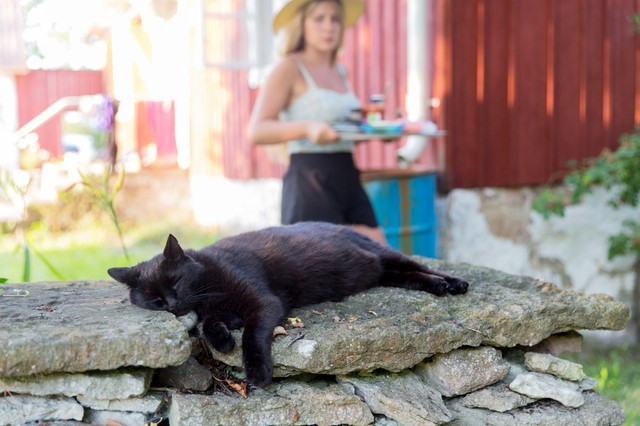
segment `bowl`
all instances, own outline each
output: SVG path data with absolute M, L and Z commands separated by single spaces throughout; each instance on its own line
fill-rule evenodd
M 404 128 L 405 124 L 393 121 L 382 120 L 369 123 L 363 123 L 361 126 L 362 130 L 367 133 L 392 134 L 401 134 Z

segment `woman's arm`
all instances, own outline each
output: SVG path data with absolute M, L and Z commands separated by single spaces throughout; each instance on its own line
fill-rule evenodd
M 317 143 L 330 143 L 338 140 L 338 134 L 326 123 L 322 121 L 307 120 L 282 122 L 278 117 L 280 112 L 285 109 L 293 97 L 295 83 L 299 76 L 299 71 L 291 59 L 286 58 L 273 69 L 265 85 L 261 88 L 252 113 L 249 130 L 249 136 L 252 143 L 259 144 L 274 144 L 305 137 Z

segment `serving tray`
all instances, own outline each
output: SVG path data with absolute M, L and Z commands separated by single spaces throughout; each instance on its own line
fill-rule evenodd
M 393 141 L 408 136 L 420 136 L 430 138 L 446 137 L 447 131 L 443 130 L 437 130 L 437 131 L 426 133 L 417 133 L 403 132 L 391 134 L 389 133 L 351 133 L 353 132 L 340 133 L 340 138 L 343 140 L 350 140 L 356 142 L 366 141 L 370 140 Z

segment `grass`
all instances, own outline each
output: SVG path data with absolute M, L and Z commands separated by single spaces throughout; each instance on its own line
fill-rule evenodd
M 570 357 L 563 357 L 583 365 L 585 374 L 598 380 L 597 391 L 615 401 L 621 405 L 626 415 L 625 425 L 640 425 L 640 348 L 636 346 L 626 346 L 606 348 L 595 346 L 586 342 L 584 349 L 580 354 L 575 354 Z
M 61 273 L 64 280 L 90 280 L 109 279 L 106 270 L 112 266 L 128 266 L 115 231 L 109 224 L 99 226 L 93 224 L 71 232 L 53 233 L 33 227 L 30 233 L 30 245 L 45 257 Z M 586 342 L 582 353 L 562 357 L 582 364 L 587 375 L 598 380 L 597 391 L 621 404 L 627 416 L 625 425 L 640 425 L 640 348 L 631 346 L 625 347 L 602 348 Z M 149 258 L 161 252 L 168 234 L 174 234 L 184 248 L 200 248 L 215 241 L 220 236 L 214 230 L 203 229 L 190 222 L 148 224 L 141 226 L 124 227 L 125 241 L 133 264 Z M 22 275 L 23 255 L 21 250 L 16 250 L 18 241 L 6 232 L 0 239 L 0 278 L 8 278 L 8 282 L 19 282 Z M 58 280 L 38 257 L 32 255 L 31 281 Z
M 184 248 L 199 248 L 214 242 L 219 236 L 215 230 L 203 229 L 192 224 L 159 223 L 135 228 L 125 229 L 125 240 L 131 260 L 131 265 L 127 263 L 115 230 L 108 225 L 87 227 L 73 231 L 53 234 L 44 230 L 35 229 L 30 232 L 29 243 L 32 250 L 31 257 L 31 282 L 55 280 L 91 280 L 110 279 L 106 271 L 109 267 L 120 266 L 130 266 L 155 255 L 162 251 L 168 234 L 173 233 Z M 10 283 L 21 282 L 25 255 L 16 240 L 5 236 L 0 239 L 0 278 L 7 278 Z M 59 271 L 60 277 L 56 276 L 34 250 Z

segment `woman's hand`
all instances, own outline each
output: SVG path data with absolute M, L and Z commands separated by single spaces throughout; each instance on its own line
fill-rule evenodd
M 317 144 L 321 145 L 334 143 L 339 140 L 339 136 L 337 132 L 331 127 L 327 123 L 320 121 L 312 121 L 307 124 L 307 129 L 306 133 L 308 139 Z

